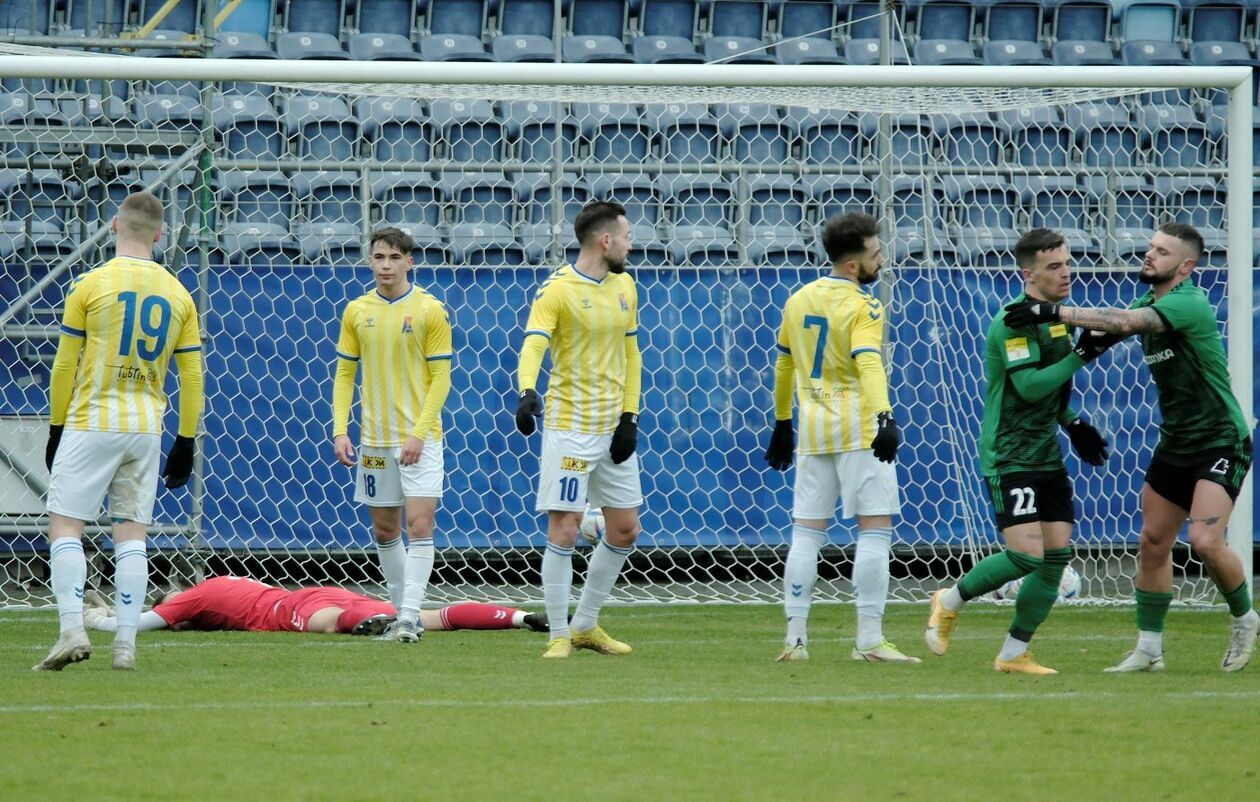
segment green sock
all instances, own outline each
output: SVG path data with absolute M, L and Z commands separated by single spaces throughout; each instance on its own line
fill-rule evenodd
M 1009 633 L 1017 639 L 1026 643 L 1030 641 L 1037 628 L 1045 621 L 1058 596 L 1060 581 L 1073 553 L 1070 547 L 1046 550 L 1043 562 L 1035 571 L 1027 576 L 1021 586 L 1016 599 L 1014 616 Z
M 1135 587 L 1135 595 L 1137 626 L 1140 631 L 1157 632 L 1163 632 L 1165 620 L 1173 597 L 1173 593 L 1147 592 Z
M 1252 607 L 1252 602 L 1245 579 L 1243 583 L 1233 590 L 1226 592 L 1222 587 L 1221 591 L 1229 607 L 1231 615 L 1235 617 L 1239 617 L 1247 613 Z
M 966 601 L 997 589 L 1007 582 L 1030 574 L 1042 564 L 1042 559 L 1009 549 L 1005 549 L 984 559 L 967 572 L 958 583 L 958 590 L 962 598 Z

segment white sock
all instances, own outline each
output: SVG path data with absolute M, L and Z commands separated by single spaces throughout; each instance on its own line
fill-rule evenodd
M 596 546 L 589 562 L 586 580 L 570 625 L 573 631 L 585 632 L 597 626 L 599 613 L 605 601 L 617 579 L 633 547 L 614 547 L 605 540 L 601 540 Z
M 961 596 L 957 584 L 945 591 L 941 598 L 941 604 L 945 609 L 956 612 L 962 609 L 966 602 Z
M 1242 622 L 1256 618 L 1258 615 L 1254 608 L 1249 610 L 1242 615 L 1233 617 L 1235 621 Z
M 81 540 L 76 537 L 56 538 L 51 542 L 49 553 L 51 585 L 58 607 L 61 632 L 83 627 L 83 597 L 87 568 Z
M 1137 645 L 1137 649 L 1153 657 L 1162 655 L 1162 632 L 1155 632 L 1139 630 Z
M 871 649 L 883 642 L 882 623 L 889 587 L 889 567 L 892 532 L 890 528 L 873 528 L 859 531 L 853 567 L 853 583 L 856 595 L 857 623 L 856 645 L 858 649 Z
M 435 551 L 432 537 L 424 539 L 412 539 L 406 553 L 404 600 L 399 610 L 400 618 L 417 622 L 435 560 Z
M 544 552 L 541 569 L 545 608 L 548 616 L 551 638 L 570 637 L 570 630 L 568 622 L 568 612 L 572 580 L 572 562 L 573 548 L 565 548 L 548 543 Z
M 1029 642 L 1020 640 L 1008 633 L 997 658 L 1004 661 L 1009 661 L 1018 657 L 1028 649 Z
M 792 530 L 791 543 L 785 562 L 783 594 L 785 615 L 788 622 L 786 645 L 793 646 L 798 641 L 807 642 L 806 631 L 812 600 L 812 594 L 817 578 L 817 564 L 820 550 L 827 541 L 827 532 L 795 523 Z
M 517 610 L 512 614 L 511 619 L 512 626 L 515 628 L 527 628 L 525 621 L 525 617 L 527 614 L 523 611 Z
M 115 544 L 114 560 L 115 564 L 115 607 L 117 622 L 115 642 L 134 643 L 139 619 L 143 608 L 148 585 L 148 563 L 145 541 L 123 541 Z
M 406 570 L 407 552 L 400 536 L 384 543 L 377 542 L 378 559 L 385 581 L 388 594 L 392 605 L 399 611 L 403 605 L 406 579 Z

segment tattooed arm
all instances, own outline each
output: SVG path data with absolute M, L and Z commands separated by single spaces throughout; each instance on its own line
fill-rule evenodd
M 1060 311 L 1060 319 L 1064 322 L 1086 329 L 1127 336 L 1139 333 L 1147 333 L 1152 334 L 1165 332 L 1168 328 L 1162 317 L 1152 308 L 1148 307 L 1133 309 L 1098 307 L 1079 307 L 1061 306 Z

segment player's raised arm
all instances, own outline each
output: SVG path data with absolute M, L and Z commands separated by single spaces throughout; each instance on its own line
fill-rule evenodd
M 355 310 L 349 305 L 343 314 L 340 334 L 337 347 L 337 361 L 334 375 L 332 399 L 332 430 L 334 454 L 341 464 L 349 467 L 354 465 L 355 455 L 353 446 L 347 433 L 360 352 L 359 344 L 353 327 L 352 316 Z

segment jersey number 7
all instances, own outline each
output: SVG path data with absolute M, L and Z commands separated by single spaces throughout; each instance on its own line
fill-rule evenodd
M 821 378 L 822 366 L 828 327 L 828 321 L 826 317 L 815 315 L 805 315 L 803 321 L 803 327 L 807 330 L 813 327 L 818 326 L 818 338 L 816 343 L 813 362 L 810 376 L 813 380 Z

